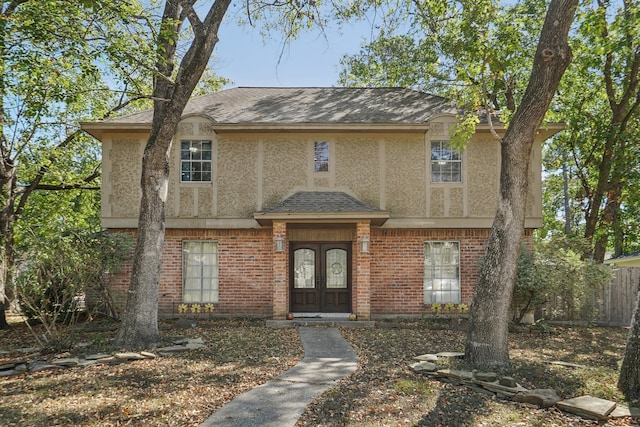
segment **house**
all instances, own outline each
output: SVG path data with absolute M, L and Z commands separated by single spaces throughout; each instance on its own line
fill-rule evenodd
M 361 319 L 422 315 L 431 311 L 433 304 L 471 304 L 478 269 L 496 208 L 499 184 L 500 146 L 486 124 L 480 124 L 465 150 L 458 154 L 449 144 L 449 131 L 456 122 L 456 111 L 446 99 L 413 90 L 390 88 L 245 88 L 240 87 L 192 99 L 184 111 L 170 154 L 171 175 L 166 212 L 166 230 L 158 312 L 162 315 L 175 314 L 178 307 L 213 304 L 217 314 L 262 316 L 282 319 L 289 313 L 354 313 Z M 82 124 L 84 130 L 103 142 L 102 223 L 113 232 L 135 232 L 139 211 L 141 159 L 150 129 L 152 110 L 114 119 Z M 541 200 L 541 143 L 562 128 L 552 124 L 540 130 L 531 156 L 525 238 L 531 240 L 533 230 L 542 225 Z M 112 297 L 123 308 L 130 271 L 126 270 L 111 281 Z
M 635 252 L 630 254 L 622 255 L 604 260 L 604 264 L 608 264 L 617 267 L 640 267 L 640 252 Z

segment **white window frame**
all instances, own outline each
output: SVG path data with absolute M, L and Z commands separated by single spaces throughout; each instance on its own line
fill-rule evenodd
M 212 182 L 213 176 L 213 142 L 210 140 L 180 140 L 180 181 L 183 183 L 205 183 Z M 209 144 L 209 150 L 203 150 L 196 145 L 201 145 L 205 143 Z M 200 174 L 200 179 L 193 179 L 195 174 Z M 189 178 L 185 180 L 185 174 L 188 174 Z M 206 177 L 205 174 L 208 174 L 208 179 L 201 179 Z M 186 143 L 189 146 L 185 149 Z M 194 171 L 194 166 L 197 166 Z M 208 172 L 206 170 L 208 166 Z
M 451 146 L 449 140 L 432 140 L 429 145 L 430 149 L 431 182 L 436 184 L 449 183 L 457 184 L 462 183 L 462 153 Z M 434 152 L 434 144 L 438 145 Z
M 460 253 L 460 242 L 456 241 L 426 241 L 424 244 L 424 282 L 423 286 L 424 296 L 424 304 L 428 305 L 433 304 L 461 304 Z
M 219 257 L 218 242 L 209 240 L 186 240 L 182 242 L 182 303 L 217 303 L 219 298 Z M 208 245 L 212 245 L 214 251 L 206 251 Z

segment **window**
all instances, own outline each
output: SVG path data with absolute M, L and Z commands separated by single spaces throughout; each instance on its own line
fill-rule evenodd
M 329 142 L 324 141 L 322 142 L 314 142 L 314 172 L 328 172 L 329 168 Z
M 218 262 L 217 243 L 209 241 L 185 241 L 183 244 L 183 288 L 182 299 L 184 303 L 218 303 Z
M 461 160 L 460 153 L 450 146 L 447 141 L 431 141 L 431 179 L 433 183 L 448 182 L 462 182 L 461 165 L 462 161 Z
M 445 303 L 459 304 L 461 300 L 460 290 L 459 259 L 459 242 L 425 242 L 424 247 L 424 304 Z
M 191 141 L 181 141 L 181 148 L 180 152 L 181 160 L 181 182 L 210 182 L 212 175 L 212 145 L 211 141 L 202 141 L 195 140 Z

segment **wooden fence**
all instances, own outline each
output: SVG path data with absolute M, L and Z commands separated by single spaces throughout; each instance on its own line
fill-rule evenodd
M 542 318 L 555 321 L 585 322 L 611 326 L 626 326 L 630 325 L 631 320 L 637 299 L 640 283 L 640 267 L 619 267 L 614 269 L 614 277 L 610 284 L 601 289 L 595 290 L 593 294 L 587 297 L 588 303 L 584 305 L 584 313 L 577 309 L 568 301 L 557 295 L 551 297 L 549 301 L 536 314 L 536 318 Z
M 640 267 L 619 267 L 614 269 L 614 277 L 610 285 L 600 291 L 596 302 L 598 309 L 598 323 L 606 325 L 630 325 L 637 298 L 640 282 Z

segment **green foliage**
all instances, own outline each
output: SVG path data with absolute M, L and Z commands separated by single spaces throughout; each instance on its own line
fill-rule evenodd
M 567 237 L 563 235 L 558 235 L 549 240 L 538 243 L 534 254 L 523 247 L 520 255 L 517 278 L 514 290 L 513 305 L 517 308 L 516 321 L 520 321 L 525 312 L 532 309 L 541 307 L 544 303 L 549 302 L 555 297 L 559 300 L 560 304 L 554 308 L 554 312 L 546 313 L 552 317 L 559 317 L 568 320 L 592 321 L 597 314 L 595 310 L 595 292 L 610 282 L 612 278 L 612 270 L 607 266 L 596 263 L 589 259 L 585 260 L 582 257 L 588 243 L 581 239 Z
M 72 344 L 72 328 L 59 328 L 58 323 L 75 324 L 81 312 L 85 311 L 90 316 L 98 313 L 111 314 L 112 306 L 106 289 L 105 276 L 107 272 L 117 271 L 124 260 L 130 258 L 132 243 L 130 237 L 122 233 L 110 235 L 106 232 L 92 233 L 70 229 L 54 235 L 39 235 L 38 230 L 31 230 L 31 246 L 19 262 L 16 283 L 20 305 L 25 315 L 42 323 L 47 331 L 44 337 L 37 337 L 42 347 L 55 350 L 61 350 Z

